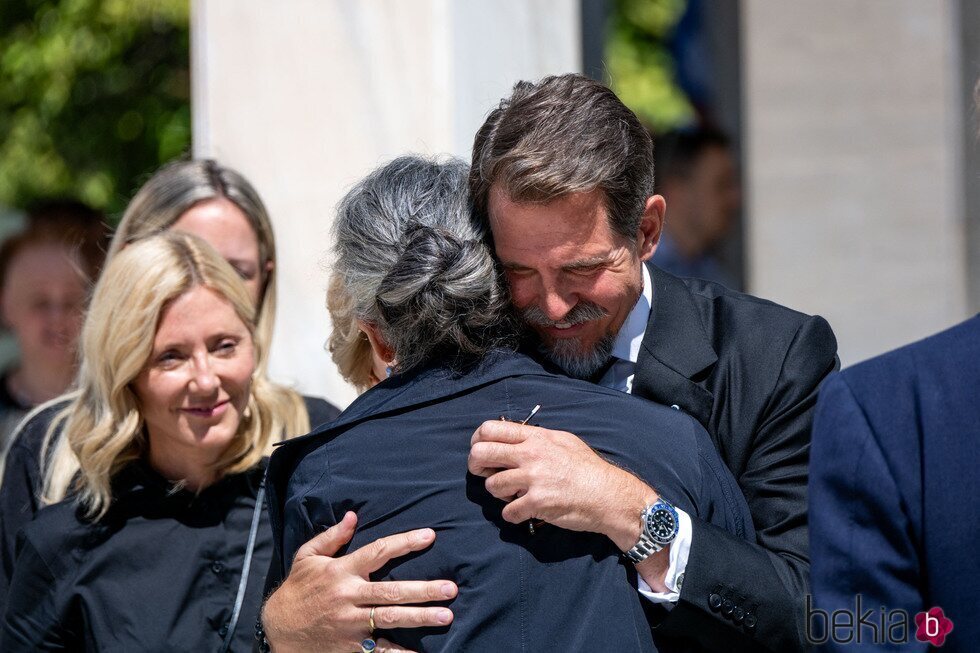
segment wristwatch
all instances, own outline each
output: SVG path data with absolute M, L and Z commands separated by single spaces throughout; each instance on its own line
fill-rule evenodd
M 662 498 L 653 504 L 646 507 L 641 516 L 641 528 L 639 540 L 625 555 L 634 563 L 639 563 L 668 546 L 677 536 L 679 529 L 679 521 L 678 514 L 674 506 Z

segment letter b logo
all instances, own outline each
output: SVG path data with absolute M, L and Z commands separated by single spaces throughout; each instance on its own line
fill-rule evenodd
M 944 615 L 942 608 L 937 606 L 932 608 L 925 612 L 919 613 L 915 616 L 915 622 L 917 627 L 916 636 L 916 640 L 923 642 L 928 642 L 937 647 L 942 646 L 945 642 L 945 638 L 953 629 L 953 622 Z

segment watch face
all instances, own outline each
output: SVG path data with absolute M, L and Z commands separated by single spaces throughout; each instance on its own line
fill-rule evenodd
M 672 541 L 678 529 L 678 524 L 676 514 L 668 508 L 662 507 L 650 512 L 647 519 L 647 530 L 650 536 L 655 540 L 662 543 L 667 543 Z

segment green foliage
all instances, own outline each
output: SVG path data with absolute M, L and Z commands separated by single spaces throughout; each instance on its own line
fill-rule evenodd
M 190 149 L 189 70 L 189 0 L 1 0 L 0 5 L 0 204 L 20 208 L 38 198 L 73 197 L 113 213 L 119 212 L 144 177 L 162 163 Z
M 647 125 L 657 131 L 663 131 L 689 123 L 694 118 L 694 111 L 683 92 L 674 81 L 673 59 L 665 46 L 670 34 L 682 16 L 686 5 L 686 0 L 615 0 L 609 24 L 605 59 L 612 89 Z

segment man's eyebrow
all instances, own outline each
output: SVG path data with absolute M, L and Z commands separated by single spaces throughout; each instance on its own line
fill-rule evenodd
M 582 259 L 568 263 L 562 266 L 562 270 L 569 271 L 573 271 L 594 268 L 608 262 L 608 256 L 599 255 L 592 257 Z
M 517 271 L 524 270 L 530 270 L 531 268 L 527 266 L 518 263 L 512 262 L 501 262 L 501 264 L 504 269 Z

